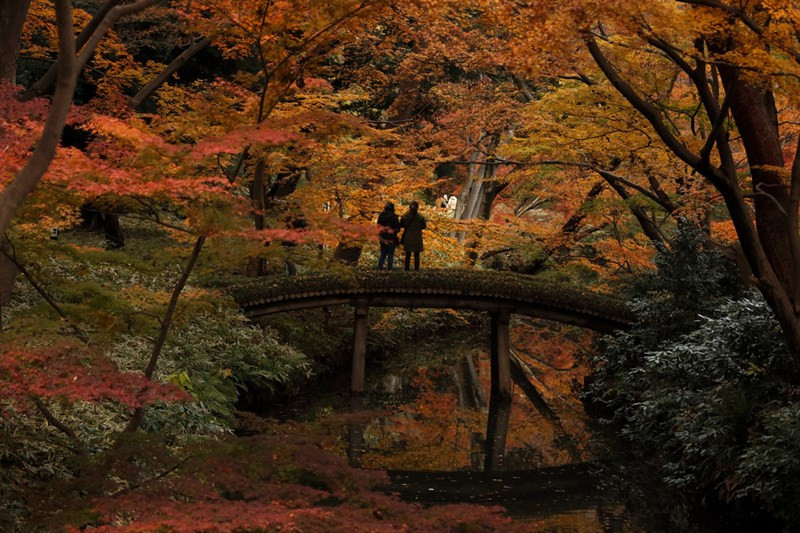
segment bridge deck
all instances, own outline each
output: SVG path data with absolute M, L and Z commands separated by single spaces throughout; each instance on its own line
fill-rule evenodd
M 635 317 L 624 302 L 615 298 L 540 279 L 536 277 L 503 272 L 447 269 L 414 272 L 356 269 L 295 276 L 279 276 L 264 278 L 232 289 L 234 298 L 250 317 L 255 317 L 279 312 L 342 304 L 385 307 L 436 308 L 471 309 L 494 312 L 501 311 L 544 318 L 604 331 L 614 330 L 631 324 Z

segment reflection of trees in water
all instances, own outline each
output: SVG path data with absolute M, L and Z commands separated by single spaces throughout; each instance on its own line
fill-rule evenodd
M 489 362 L 487 354 L 480 354 L 469 362 L 464 356 L 455 364 L 434 369 L 419 369 L 411 371 L 401 379 L 394 375 L 374 380 L 376 384 L 370 389 L 368 401 L 389 408 L 391 413 L 373 419 L 362 427 L 362 433 L 350 435 L 362 441 L 358 445 L 360 464 L 367 468 L 426 470 L 446 470 L 521 469 L 564 464 L 582 459 L 564 441 L 565 427 L 572 435 L 577 424 L 572 419 L 555 426 L 551 417 L 544 417 L 517 388 L 510 412 L 503 414 L 490 426 L 488 406 L 479 407 L 481 396 L 489 399 Z M 487 439 L 487 427 L 494 427 L 495 437 Z M 579 435 L 580 441 L 585 443 L 586 435 Z M 488 452 L 490 458 L 489 465 L 484 461 Z M 509 428 L 507 435 L 502 428 Z
M 409 499 L 428 502 L 447 501 L 495 503 L 508 507 L 512 515 L 530 522 L 535 529 L 584 531 L 623 531 L 627 520 L 623 507 L 608 503 L 606 493 L 597 489 L 594 475 L 586 464 L 571 464 L 582 460 L 589 434 L 583 424 L 582 407 L 571 382 L 583 372 L 572 359 L 565 358 L 568 342 L 548 360 L 546 349 L 565 334 L 556 330 L 545 330 L 546 341 L 539 345 L 524 345 L 521 340 L 529 341 L 536 335 L 532 328 L 525 324 L 522 335 L 515 335 L 518 358 L 525 367 L 524 377 L 534 389 L 539 404 L 529 401 L 529 395 L 517 384 L 510 404 L 490 398 L 490 361 L 487 353 L 472 349 L 452 349 L 452 354 L 440 346 L 417 346 L 414 361 L 419 362 L 429 350 L 439 363 L 435 368 L 403 368 L 398 354 L 387 356 L 389 373 L 367 377 L 367 407 L 380 406 L 385 412 L 349 426 L 351 463 L 362 467 L 394 471 L 392 487 Z M 363 408 L 363 403 L 355 402 L 353 410 Z

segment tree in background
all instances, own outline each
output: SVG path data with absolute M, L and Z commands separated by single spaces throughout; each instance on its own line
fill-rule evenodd
M 796 361 L 800 364 L 800 291 L 800 241 L 797 224 L 798 202 L 800 198 L 800 166 L 793 147 L 797 136 L 791 124 L 782 125 L 795 113 L 791 106 L 778 106 L 775 102 L 795 100 L 800 56 L 795 30 L 799 17 L 791 2 L 753 2 L 743 5 L 725 2 L 681 0 L 644 6 L 622 0 L 598 5 L 576 1 L 551 9 L 543 2 L 510 6 L 492 2 L 478 3 L 509 43 L 503 48 L 509 67 L 532 76 L 560 76 L 578 80 L 592 87 L 610 85 L 649 127 L 639 131 L 640 137 L 658 145 L 716 191 L 734 227 L 749 273 L 776 315 Z M 613 173 L 616 162 L 611 159 L 585 163 Z M 690 108 L 668 104 L 674 98 L 694 105 Z M 658 198 L 659 189 L 651 185 L 647 192 Z M 738 164 L 737 153 L 745 157 L 747 165 Z

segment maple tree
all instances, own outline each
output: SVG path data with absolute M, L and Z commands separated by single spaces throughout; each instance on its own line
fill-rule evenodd
M 800 352 L 800 150 L 797 114 L 800 15 L 792 0 L 717 0 L 525 2 L 426 0 L 247 0 L 86 0 L 0 0 L 0 301 L 5 306 L 0 357 L 0 407 L 23 426 L 38 415 L 65 439 L 66 447 L 101 464 L 123 458 L 140 433 L 179 440 L 231 427 L 233 404 L 247 379 L 270 386 L 308 368 L 306 360 L 269 330 L 249 330 L 216 288 L 242 276 L 341 268 L 340 264 L 372 261 L 376 246 L 375 216 L 388 200 L 402 206 L 416 199 L 430 224 L 426 236 L 426 265 L 506 269 L 615 290 L 626 276 L 652 270 L 656 251 L 670 250 L 689 226 L 701 227 L 703 246 L 722 251 L 763 294 L 797 360 Z M 254 521 L 234 522 L 240 508 L 214 485 L 201 495 L 162 487 L 138 501 L 140 472 L 125 478 L 133 496 L 116 507 L 104 484 L 99 525 L 110 527 L 125 511 L 137 515 L 142 527 L 216 527 L 215 511 L 231 526 L 291 525 L 293 512 L 259 499 Z M 534 404 L 569 394 L 561 373 L 585 338 L 530 324 L 515 331 L 517 343 L 543 351 L 518 358 L 552 387 L 527 389 Z M 185 347 L 214 316 L 222 316 L 220 337 L 244 339 L 241 358 L 205 338 L 195 366 Z M 457 409 L 451 391 L 422 396 L 424 416 L 439 421 Z M 175 494 L 205 501 L 212 510 L 194 524 L 181 524 Z M 532 442 L 536 415 L 516 412 L 510 445 Z M 298 523 L 319 525 L 333 519 L 304 491 L 296 501 L 314 507 Z M 78 231 L 87 217 L 106 224 L 106 247 Z M 195 428 L 178 436 L 165 428 L 166 414 L 181 411 Z M 456 436 L 431 435 L 416 421 L 406 424 L 420 441 L 436 447 Z M 557 436 L 573 423 L 549 413 L 547 434 Z M 455 213 L 435 205 L 442 192 L 459 197 Z M 268 343 L 274 366 L 254 353 L 258 343 Z M 86 411 L 89 404 L 109 418 L 102 423 Z M 181 483 L 206 472 L 186 470 Z M 575 368 L 569 377 L 581 380 L 585 369 Z M 401 461 L 419 459 L 411 451 Z
M 523 72 L 571 78 L 587 86 L 583 92 L 595 99 L 596 105 L 604 108 L 609 95 L 635 113 L 619 132 L 632 131 L 638 143 L 656 143 L 668 152 L 671 162 L 678 162 L 716 191 L 729 215 L 751 274 L 781 323 L 788 342 L 797 353 L 800 341 L 796 301 L 797 274 L 794 250 L 797 246 L 796 203 L 792 191 L 798 165 L 787 165 L 796 151 L 783 145 L 795 135 L 791 126 L 780 128 L 776 101 L 796 95 L 797 45 L 793 30 L 797 15 L 790 2 L 750 3 L 745 7 L 724 2 L 667 2 L 645 7 L 622 1 L 590 6 L 575 1 L 548 12 L 542 2 L 521 6 L 501 6 L 487 2 L 487 11 L 509 39 L 505 49 L 508 60 Z M 612 174 L 621 163 L 611 155 L 574 162 Z M 666 203 L 666 192 L 655 174 L 641 186 L 656 204 Z M 532 48 L 541 52 L 527 55 L 527 62 L 519 63 L 519 51 Z M 610 138 L 614 129 L 605 128 L 600 138 Z M 737 164 L 737 154 L 746 158 L 747 167 Z M 765 87 L 761 80 L 773 80 L 775 88 Z M 641 75 L 643 67 L 652 75 Z M 546 31 L 557 26 L 560 32 Z M 790 107 L 783 114 L 793 115 Z M 616 95 L 607 93 L 612 86 Z

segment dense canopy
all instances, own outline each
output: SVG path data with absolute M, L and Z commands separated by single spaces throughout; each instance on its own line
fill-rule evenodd
M 768 472 L 799 470 L 783 461 L 800 450 L 796 415 L 800 362 L 800 10 L 797 0 L 458 0 L 0 0 L 0 428 L 0 526 L 168 529 L 328 528 L 387 517 L 387 529 L 459 528 L 458 515 L 490 528 L 512 527 L 497 510 L 446 508 L 419 514 L 375 491 L 381 480 L 326 470 L 315 487 L 298 482 L 287 457 L 303 453 L 324 464 L 299 428 L 295 451 L 282 450 L 278 436 L 265 432 L 275 463 L 248 481 L 245 465 L 220 443 L 245 416 L 236 411 L 255 390 L 268 390 L 269 401 L 301 390 L 333 363 L 334 336 L 297 333 L 329 326 L 330 309 L 319 321 L 298 316 L 254 323 L 239 310 L 243 292 L 299 286 L 314 292 L 318 280 L 415 280 L 425 286 L 426 272 L 383 277 L 376 268 L 387 231 L 375 223 L 388 201 L 403 215 L 415 201 L 426 223 L 421 267 L 522 301 L 528 290 L 585 311 L 609 304 L 615 317 L 636 318 L 634 329 L 598 341 L 567 332 L 555 343 L 546 327 L 533 337 L 561 354 L 568 346 L 587 396 L 614 433 L 663 467 L 661 480 L 696 502 L 716 501 L 783 527 L 796 520 L 797 482 L 770 479 Z M 434 336 L 458 313 L 397 325 L 387 310 L 377 329 Z M 230 463 L 230 480 L 222 467 L 210 474 L 185 452 L 201 442 L 210 462 Z M 259 482 L 282 494 L 251 499 L 250 519 L 235 518 Z M 337 518 L 324 510 L 328 497 L 348 511 Z M 187 486 L 204 475 L 214 479 L 193 492 Z M 224 486 L 252 483 L 233 497 Z M 404 267 L 401 243 L 393 266 Z M 372 502 L 359 509 L 359 490 Z M 294 523 L 291 508 L 306 509 Z M 519 346 L 536 344 L 520 333 Z M 171 498 L 188 506 L 178 514 Z

